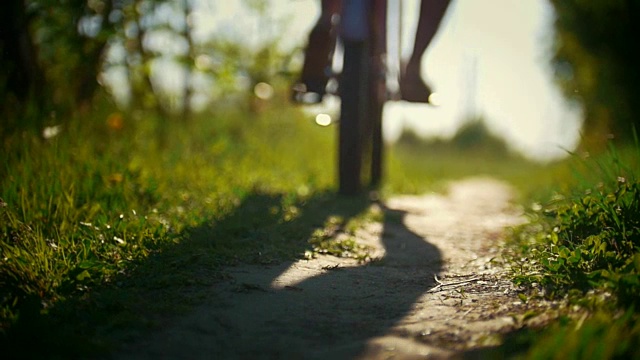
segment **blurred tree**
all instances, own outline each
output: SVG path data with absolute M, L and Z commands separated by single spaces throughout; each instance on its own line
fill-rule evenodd
M 187 50 L 185 54 L 181 59 L 185 69 L 184 86 L 183 90 L 182 117 L 185 119 L 189 119 L 192 113 L 191 104 L 193 90 L 192 81 L 192 72 L 194 68 L 194 61 L 196 58 L 196 51 L 193 36 L 193 26 L 194 6 L 191 0 L 182 0 L 185 21 L 181 36 L 187 41 Z
M 69 118 L 66 114 L 88 108 L 101 83 L 105 69 L 117 68 L 126 80 L 115 85 L 128 88 L 124 92 L 130 95 L 129 104 L 138 107 L 157 109 L 162 120 L 177 115 L 189 116 L 194 97 L 202 103 L 203 93 L 210 98 L 227 98 L 258 83 L 271 81 L 287 56 L 278 50 L 278 43 L 283 35 L 282 27 L 284 21 L 272 21 L 268 0 L 244 0 L 248 16 L 255 16 L 259 20 L 248 37 L 245 29 L 235 33 L 233 29 L 221 29 L 219 36 L 194 38 L 194 25 L 196 18 L 207 19 L 206 12 L 216 8 L 194 0 L 7 0 L 0 16 L 0 96 L 6 99 L 0 106 L 0 114 L 20 122 L 21 109 L 36 109 L 38 114 L 33 119 L 45 119 L 44 113 L 59 113 L 56 122 Z M 162 83 L 167 74 L 185 77 L 182 85 Z M 163 66 L 168 63 L 176 65 L 168 71 Z
M 97 77 L 108 40 L 118 20 L 113 14 L 123 1 L 118 0 L 11 0 L 4 3 L 4 9 L 0 16 L 0 64 L 6 73 L 0 76 L 0 94 L 10 100 L 5 102 L 0 110 L 4 116 L 17 117 L 24 113 L 23 109 L 30 109 L 39 112 L 53 110 L 68 112 L 78 108 L 86 107 L 98 87 Z
M 157 98 L 162 95 L 155 85 L 152 78 L 151 65 L 157 55 L 147 46 L 149 34 L 158 29 L 157 20 L 152 19 L 160 1 L 148 0 L 133 0 L 124 7 L 124 17 L 122 31 L 118 35 L 125 44 L 126 56 L 126 66 L 131 94 L 130 103 L 139 108 L 152 108 L 156 110 L 162 120 L 170 118 L 170 109 L 163 105 L 164 101 Z
M 640 27 L 640 0 L 551 0 L 556 12 L 555 28 L 556 32 L 555 64 L 557 76 L 568 96 L 579 101 L 585 109 L 585 129 L 586 141 L 593 141 L 598 138 L 607 137 L 610 132 L 619 137 L 628 137 L 632 124 L 640 131 L 640 54 L 637 50 L 636 36 Z
M 0 130 L 0 137 L 6 133 L 10 133 L 17 127 L 21 125 L 16 115 L 25 113 L 30 110 L 43 107 L 44 93 L 44 74 L 37 60 L 37 49 L 33 43 L 30 28 L 33 18 L 28 13 L 26 4 L 21 0 L 9 0 L 3 4 L 3 10 L 0 14 L 0 70 L 0 97 L 4 98 L 0 106 L 0 114 L 2 118 Z M 31 99 L 37 99 L 35 106 L 26 106 Z M 30 117 L 35 119 L 40 117 Z
M 57 113 L 66 114 L 88 108 L 100 85 L 99 80 L 105 65 L 110 47 L 120 45 L 125 51 L 132 99 L 131 103 L 144 105 L 151 104 L 165 117 L 168 113 L 165 100 L 155 100 L 161 94 L 153 83 L 150 69 L 153 61 L 159 54 L 150 51 L 146 44 L 150 31 L 165 30 L 183 36 L 192 47 L 190 28 L 175 29 L 171 27 L 171 17 L 181 19 L 184 24 L 191 9 L 190 1 L 150 0 L 8 0 L 0 16 L 0 64 L 3 70 L 0 74 L 0 95 L 6 99 L 0 106 L 0 112 L 5 120 L 3 131 L 11 132 L 11 128 L 19 127 L 26 110 L 33 110 L 36 129 L 42 125 L 43 113 Z M 162 18 L 156 14 L 162 3 L 177 7 L 178 11 Z M 181 60 L 189 66 L 190 51 Z M 190 98 L 189 90 L 185 90 L 185 97 Z M 68 116 L 57 116 L 58 122 Z M 191 110 L 185 107 L 185 115 Z M 190 89 L 185 80 L 185 89 Z M 179 9 L 184 5 L 184 12 Z
M 37 61 L 36 49 L 33 44 L 29 30 L 31 19 L 28 15 L 24 2 L 20 0 L 10 0 L 4 4 L 4 8 L 0 15 L 0 60 L 3 71 L 0 75 L 4 83 L 5 90 L 19 102 L 26 100 L 31 95 L 38 92 L 42 87 L 43 80 L 41 70 Z

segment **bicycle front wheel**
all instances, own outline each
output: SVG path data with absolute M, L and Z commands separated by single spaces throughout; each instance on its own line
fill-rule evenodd
M 361 191 L 362 185 L 362 169 L 365 144 L 365 125 L 367 110 L 367 99 L 369 95 L 368 86 L 369 66 L 369 54 L 365 41 L 344 41 L 344 54 L 343 67 L 340 84 L 340 90 L 341 102 L 339 128 L 339 160 L 338 173 L 339 181 L 339 192 L 344 195 L 355 195 Z

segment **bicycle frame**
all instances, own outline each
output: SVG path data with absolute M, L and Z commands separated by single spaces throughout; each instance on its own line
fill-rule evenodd
M 346 195 L 358 195 L 367 184 L 372 190 L 380 186 L 383 175 L 382 109 L 387 97 L 384 58 L 386 51 L 386 22 L 387 0 L 347 0 L 343 9 L 341 30 L 340 35 L 344 49 L 343 68 L 340 81 L 341 103 L 339 129 L 339 157 L 338 161 L 339 193 Z

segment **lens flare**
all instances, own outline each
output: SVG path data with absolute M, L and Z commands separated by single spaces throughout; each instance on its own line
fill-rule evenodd
M 254 89 L 254 93 L 259 99 L 266 100 L 270 99 L 273 95 L 274 91 L 273 87 L 269 84 L 264 82 L 260 82 L 255 85 Z
M 42 135 L 44 139 L 50 139 L 56 136 L 61 132 L 62 128 L 59 124 L 54 126 L 49 126 L 44 128 L 42 132 Z
M 327 126 L 331 125 L 332 121 L 331 116 L 327 114 L 321 113 L 322 114 L 318 114 L 315 119 L 316 123 L 321 126 Z
M 442 104 L 442 97 L 439 93 L 435 92 L 429 95 L 428 101 L 431 105 L 436 106 L 441 106 Z

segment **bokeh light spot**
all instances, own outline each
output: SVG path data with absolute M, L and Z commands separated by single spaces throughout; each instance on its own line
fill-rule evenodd
M 331 125 L 332 121 L 331 116 L 327 114 L 321 113 L 322 114 L 318 114 L 315 119 L 316 123 L 321 126 L 327 126 Z
M 435 92 L 431 94 L 430 93 L 428 100 L 429 103 L 434 106 L 441 106 L 442 104 L 442 97 L 439 93 Z
M 273 87 L 269 84 L 264 82 L 258 82 L 254 87 L 254 93 L 259 99 L 266 100 L 270 99 L 273 95 L 274 91 Z

